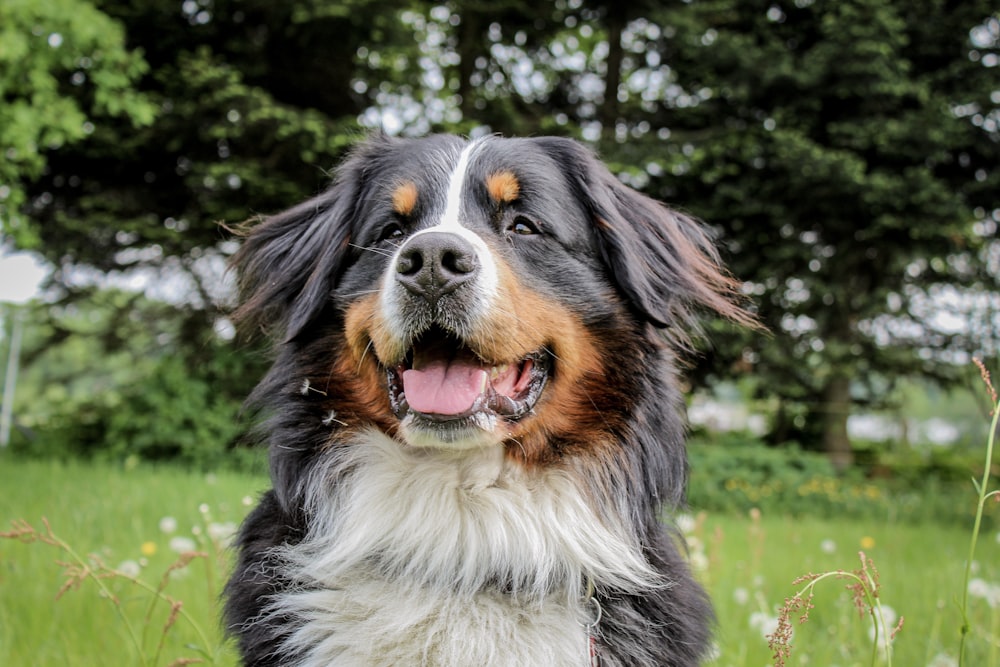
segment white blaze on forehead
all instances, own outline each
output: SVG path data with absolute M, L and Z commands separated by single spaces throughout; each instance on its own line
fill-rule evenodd
M 467 298 L 465 327 L 471 330 L 482 320 L 493 306 L 499 284 L 497 267 L 491 251 L 482 236 L 463 224 L 462 211 L 463 194 L 468 184 L 476 155 L 485 141 L 481 139 L 467 144 L 459 155 L 457 163 L 448 177 L 444 200 L 437 199 L 438 206 L 444 205 L 443 212 L 431 225 L 412 234 L 394 254 L 383 280 L 381 300 L 383 314 L 396 331 L 407 331 L 409 323 L 404 321 L 400 299 L 405 296 L 405 288 L 395 278 L 396 267 L 401 253 L 406 249 L 410 239 L 431 232 L 445 232 L 454 234 L 462 238 L 472 246 L 477 258 L 479 269 L 475 279 L 465 284 L 464 289 L 473 291 Z
M 458 163 L 450 176 L 446 199 L 446 204 L 444 213 L 437 227 L 452 228 L 463 228 L 460 219 L 462 194 L 468 175 L 470 162 L 474 154 L 480 147 L 480 142 L 476 140 L 465 147 L 460 155 Z

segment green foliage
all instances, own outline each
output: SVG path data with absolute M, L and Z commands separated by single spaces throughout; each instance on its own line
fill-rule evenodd
M 974 508 L 964 500 L 972 498 L 971 475 L 981 468 L 980 455 L 938 453 L 933 459 L 910 457 L 903 459 L 888 457 L 871 463 L 869 468 L 856 468 L 846 473 L 836 471 L 826 456 L 794 447 L 770 448 L 752 436 L 731 433 L 711 440 L 699 436 L 689 446 L 691 469 L 687 502 L 694 508 L 742 514 L 755 507 L 767 514 L 837 518 L 883 517 L 887 519 L 911 522 L 939 521 L 945 523 L 971 520 Z
M 126 49 L 124 26 L 101 13 L 87 0 L 6 0 L 0 7 L 0 170 L 0 217 L 6 233 L 14 236 L 21 247 L 37 247 L 37 238 L 20 214 L 26 200 L 25 185 L 42 174 L 47 162 L 47 154 L 84 139 L 93 132 L 97 124 L 109 119 L 121 119 L 123 126 L 133 128 L 150 124 L 155 116 L 155 108 L 144 95 L 135 89 L 135 81 L 149 70 L 140 51 Z
M 199 469 L 251 467 L 260 455 L 242 445 L 241 436 L 248 426 L 240 417 L 240 405 L 263 369 L 262 359 L 210 334 L 211 324 L 199 320 L 193 326 L 202 331 L 201 345 L 193 350 L 181 344 L 184 322 L 178 321 L 171 306 L 133 293 L 96 289 L 87 299 L 81 296 L 69 305 L 29 313 L 26 324 L 25 370 L 19 383 L 15 414 L 19 428 L 12 440 L 12 449 L 31 457 L 75 457 L 119 461 L 140 460 L 155 461 L 170 460 Z M 150 323 L 172 322 L 170 329 L 150 330 Z M 102 360 L 96 369 L 94 359 Z
M 151 461 L 171 460 L 203 469 L 236 464 L 235 457 L 246 450 L 229 451 L 242 429 L 238 419 L 239 402 L 224 394 L 215 391 L 204 377 L 192 377 L 192 372 L 183 359 L 165 358 L 141 385 L 130 387 L 120 404 L 100 416 L 105 423 L 100 442 L 105 455 L 121 460 L 133 457 Z
M 259 453 L 242 446 L 240 441 L 247 425 L 239 418 L 241 399 L 230 392 L 221 391 L 227 370 L 238 378 L 239 372 L 221 349 L 209 368 L 193 368 L 186 359 L 170 356 L 164 357 L 132 384 L 119 388 L 112 394 L 91 396 L 48 420 L 31 441 L 15 440 L 15 449 L 33 456 L 70 455 L 109 461 L 170 461 L 198 469 L 251 469 L 260 459 Z

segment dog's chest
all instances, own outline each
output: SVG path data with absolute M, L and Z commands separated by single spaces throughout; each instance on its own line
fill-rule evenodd
M 372 434 L 349 463 L 350 474 L 338 477 L 332 471 L 311 481 L 314 491 L 310 504 L 313 522 L 307 539 L 282 553 L 295 587 L 279 595 L 270 611 L 275 616 L 293 620 L 295 630 L 284 647 L 305 665 L 531 665 L 576 666 L 589 664 L 588 616 L 593 614 L 585 593 L 586 581 L 602 582 L 630 591 L 658 584 L 626 525 L 602 521 L 569 475 L 554 475 L 539 481 L 508 472 L 500 452 L 461 457 L 428 457 L 402 448 L 379 434 Z
M 582 610 L 578 604 L 552 598 L 523 604 L 504 594 L 484 592 L 468 595 L 409 585 L 360 572 L 342 587 L 296 593 L 285 598 L 284 611 L 294 611 L 301 623 L 288 647 L 300 655 L 302 667 L 342 665 L 374 666 L 421 665 L 444 667 L 463 667 L 474 665 L 521 667 L 526 665 L 580 667 L 588 664 L 589 641 Z

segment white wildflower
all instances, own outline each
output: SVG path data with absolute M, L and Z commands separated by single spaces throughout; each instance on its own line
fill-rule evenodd
M 166 534 L 171 534 L 175 532 L 177 528 L 177 521 L 174 517 L 166 516 L 159 520 L 159 527 L 160 531 Z
M 210 523 L 207 528 L 207 533 L 212 540 L 223 546 L 228 546 L 236 533 L 237 527 L 233 522 L 227 522 L 223 523 Z
M 899 617 L 896 611 L 889 605 L 883 604 L 873 610 L 873 623 L 868 630 L 869 639 L 874 642 L 876 639 L 876 628 L 878 633 L 878 650 L 884 656 L 890 653 L 893 639 L 893 634 Z
M 990 607 L 994 609 L 1000 607 L 1000 585 L 985 580 L 980 578 L 974 578 L 969 581 L 968 588 L 969 595 L 985 600 Z
M 682 533 L 689 534 L 695 530 L 697 523 L 696 519 L 691 514 L 685 513 L 677 514 L 676 520 L 676 524 Z
M 749 623 L 751 628 L 758 631 L 761 635 L 765 639 L 776 631 L 778 626 L 778 618 L 765 612 L 759 611 L 751 613 Z
M 125 560 L 117 567 L 117 571 L 126 576 L 135 579 L 141 574 L 141 568 L 139 562 L 132 560 Z
M 942 652 L 934 656 L 928 664 L 927 667 L 958 667 L 958 662 L 956 658 L 946 653 Z
M 170 549 L 177 553 L 184 553 L 198 550 L 197 549 L 197 544 L 193 539 L 181 536 L 177 536 L 170 539 L 169 544 Z

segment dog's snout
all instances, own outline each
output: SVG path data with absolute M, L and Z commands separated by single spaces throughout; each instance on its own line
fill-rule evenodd
M 460 236 L 446 232 L 429 232 L 412 237 L 402 248 L 396 263 L 396 279 L 410 292 L 433 302 L 443 295 L 451 292 L 475 276 L 479 268 L 479 262 L 474 248 L 469 242 Z

